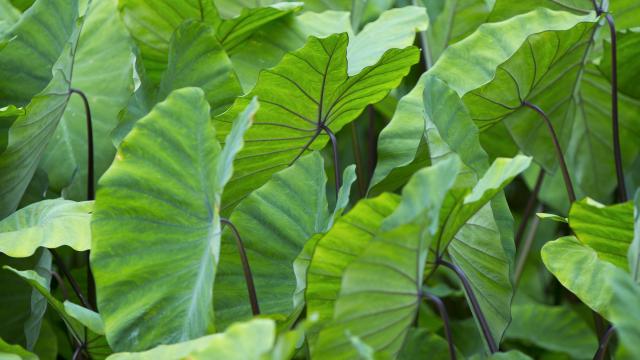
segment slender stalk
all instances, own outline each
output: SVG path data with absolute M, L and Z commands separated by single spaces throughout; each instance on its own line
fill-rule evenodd
M 63 280 L 57 272 L 53 271 L 51 271 L 51 275 L 55 278 L 60 287 L 62 294 L 63 300 L 65 301 L 69 299 L 68 292 L 66 286 L 66 285 Z
M 375 108 L 371 105 L 367 106 L 368 120 L 368 144 L 369 166 L 369 185 L 374 173 L 377 160 L 377 145 Z
M 617 40 L 615 24 L 613 19 L 610 13 L 607 13 L 605 17 L 609 26 L 611 41 L 611 96 L 613 145 L 614 157 L 618 187 L 618 197 L 620 202 L 626 202 L 628 199 L 625 183 L 623 170 L 619 131 L 618 101 L 617 68 Z
M 74 292 L 84 307 L 93 310 L 91 306 L 84 296 L 83 296 L 78 283 L 72 275 L 64 263 L 62 259 L 55 249 L 50 249 L 53 256 L 56 264 L 61 271 L 68 280 Z
M 444 330 L 446 339 L 448 343 L 450 359 L 452 360 L 456 360 L 456 355 L 454 346 L 449 317 L 446 308 L 444 304 L 440 298 L 432 294 L 424 292 L 422 295 L 434 303 L 439 312 L 444 324 Z
M 529 220 L 533 214 L 532 213 L 536 204 L 538 200 L 537 198 L 541 188 L 544 179 L 545 171 L 541 169 L 536 181 L 535 185 L 530 195 L 522 218 L 515 236 L 515 247 L 518 248 L 523 236 Z
M 422 60 L 426 72 L 432 66 L 432 62 L 430 49 L 428 47 L 428 42 L 426 34 L 426 31 L 422 31 L 417 35 L 419 35 L 420 45 L 422 49 L 422 56 L 423 54 Z M 413 0 L 411 5 L 423 7 L 425 4 L 419 4 L 419 0 Z
M 88 99 L 84 93 L 78 89 L 70 88 L 70 94 L 76 94 L 80 96 L 84 104 L 85 112 L 87 135 L 87 200 L 95 200 L 95 177 L 94 154 L 94 147 L 92 117 Z M 89 302 L 92 308 L 97 308 L 96 303 L 96 296 L 95 283 L 90 266 L 90 258 L 89 251 L 86 252 L 87 270 L 87 287 Z
M 437 262 L 454 271 L 462 283 L 468 298 L 471 303 L 473 311 L 479 323 L 484 337 L 491 353 L 494 353 L 498 351 L 498 347 L 492 335 L 486 319 L 480 307 L 479 303 L 467 278 L 463 271 L 459 267 L 438 257 Z
M 334 133 L 323 123 L 320 123 L 319 126 L 329 136 L 332 146 L 333 154 L 334 170 L 335 178 L 336 196 L 337 196 L 342 184 L 342 180 L 340 172 L 339 159 L 337 144 L 337 140 Z
M 243 269 L 244 275 L 252 310 L 254 316 L 260 314 L 259 304 L 251 270 L 248 258 L 241 238 L 239 232 L 235 226 L 230 220 L 225 218 L 221 218 L 220 222 L 228 226 L 229 226 L 233 233 L 235 238 Z
M 522 274 L 526 261 L 534 240 L 535 236 L 540 220 L 537 216 L 535 216 L 529 228 L 523 247 L 519 251 L 514 278 L 515 285 L 516 283 L 516 289 L 518 284 Z M 540 205 L 536 208 L 536 212 L 541 212 L 544 206 Z
M 554 146 L 555 150 L 563 177 L 565 184 L 570 204 L 571 203 L 575 202 L 576 198 L 575 193 L 561 147 L 554 129 L 551 122 L 544 111 L 537 106 L 527 101 L 523 101 L 522 105 L 530 108 L 537 112 L 542 118 L 545 122 L 548 128 L 553 141 Z
M 612 337 L 615 332 L 615 327 L 611 326 L 610 325 L 604 334 L 601 338 L 599 343 L 599 347 L 593 359 L 596 360 L 601 360 L 605 359 L 607 351 L 608 345 Z
M 364 177 L 362 171 L 363 166 L 362 165 L 362 158 L 361 156 L 359 140 L 358 141 L 357 127 L 355 122 L 351 122 L 352 147 L 356 163 L 357 179 L 359 195 L 362 199 L 366 191 L 364 181 Z
M 70 93 L 78 94 L 81 98 L 84 104 L 85 112 L 86 116 L 87 138 L 87 200 L 95 200 L 94 175 L 94 145 L 93 138 L 92 121 L 92 117 L 90 108 L 88 100 L 85 94 L 81 91 L 77 89 L 70 89 Z

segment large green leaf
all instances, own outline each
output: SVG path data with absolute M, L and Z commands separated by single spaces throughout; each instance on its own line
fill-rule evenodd
M 542 258 L 547 269 L 559 280 L 561 284 L 572 292 L 584 303 L 612 323 L 616 330 L 621 346 L 617 353 L 617 359 L 637 359 L 640 355 L 640 349 L 637 345 L 640 340 L 640 329 L 637 325 L 640 321 L 640 311 L 637 306 L 637 302 L 640 297 L 640 287 L 625 271 L 606 261 L 599 259 L 597 253 L 589 247 L 581 243 L 574 237 L 564 237 L 547 243 L 542 249 Z
M 600 259 L 608 261 L 624 270 L 629 270 L 627 254 L 634 235 L 633 214 L 633 206 L 631 202 L 609 206 L 604 206 L 588 198 L 573 203 L 569 213 L 569 225 L 579 241 L 596 251 Z
M 251 122 L 258 103 L 253 102 L 235 123 L 223 151 L 215 138 L 215 132 L 209 121 L 209 108 L 201 89 L 185 88 L 173 92 L 138 123 L 121 144 L 114 163 L 101 179 L 92 226 L 93 237 L 91 263 L 97 284 L 99 308 L 104 320 L 107 338 L 114 350 L 144 350 L 162 343 L 180 342 L 202 336 L 211 322 L 213 281 L 219 257 L 220 239 L 219 207 L 222 189 L 230 174 L 233 157 L 242 145 L 242 135 Z
M 45 89 L 33 98 L 30 103 L 26 106 L 24 115 L 19 115 L 8 130 L 8 141 L 6 149 L 0 154 L 0 219 L 4 218 L 15 210 L 36 169 L 42 155 L 49 140 L 54 133 L 68 103 L 72 65 L 79 31 L 77 30 L 68 42 L 53 70 L 53 77 Z
M 324 161 L 319 153 L 315 152 L 302 158 L 292 166 L 277 173 L 263 186 L 244 199 L 234 211 L 230 219 L 241 235 L 251 268 L 261 312 L 265 314 L 290 314 L 293 310 L 294 304 L 292 297 L 296 288 L 296 276 L 293 270 L 293 263 L 305 245 L 315 234 L 324 233 L 332 221 L 328 207 L 326 192 L 326 177 L 324 171 Z M 221 249 L 221 258 L 216 279 L 216 292 L 214 298 L 217 327 L 223 328 L 232 321 L 250 317 L 251 313 L 248 300 L 246 284 L 235 239 L 233 233 L 227 229 L 223 233 Z M 352 183 L 346 182 L 345 189 L 349 190 Z
M 21 209 L 0 221 L 0 251 L 12 257 L 28 257 L 34 254 L 38 247 L 55 248 L 66 245 L 77 251 L 89 250 L 91 245 L 90 219 L 93 208 L 93 202 L 76 202 L 60 199 L 44 200 Z
M 608 81 L 591 66 L 590 54 L 596 37 L 599 24 L 592 14 L 575 15 L 538 8 L 528 13 L 497 23 L 483 25 L 472 35 L 449 48 L 430 73 L 448 83 L 463 99 L 477 125 L 484 131 L 502 120 L 511 136 L 522 151 L 533 156 L 538 163 L 551 173 L 555 171 L 557 161 L 554 151 L 547 151 L 552 141 L 548 130 L 539 115 L 522 105 L 526 100 L 542 108 L 550 118 L 567 157 L 567 161 L 578 188 L 601 201 L 607 200 L 615 185 L 611 138 L 609 88 Z M 637 154 L 637 119 L 633 114 L 638 111 L 637 102 L 621 96 L 620 107 L 624 164 L 629 164 Z M 474 52 L 473 58 L 463 55 Z
M 104 173 L 113 160 L 115 150 L 109 135 L 117 123 L 117 114 L 127 103 L 133 91 L 132 67 L 133 59 L 131 48 L 131 40 L 117 10 L 117 0 L 92 1 L 86 14 L 74 58 L 70 80 L 70 86 L 81 91 L 87 96 L 91 112 L 94 142 L 94 156 L 95 182 Z M 51 189 L 69 199 L 84 201 L 87 197 L 87 127 L 84 105 L 80 96 L 74 95 L 69 101 L 62 118 L 48 145 L 40 165 L 47 173 Z
M 425 264 L 429 245 L 438 228 L 440 208 L 448 190 L 453 184 L 460 167 L 459 159 L 453 158 L 417 172 L 403 190 L 402 200 L 394 212 L 382 223 L 380 231 L 359 256 L 346 268 L 336 304 L 332 323 L 320 332 L 317 344 L 311 349 L 314 358 L 353 358 L 357 353 L 350 340 L 350 336 L 356 336 L 377 352 L 383 351 L 393 356 L 399 352 L 408 330 L 414 321 L 420 303 Z
M 188 86 L 200 87 L 205 92 L 206 98 L 212 109 L 212 114 L 218 114 L 228 107 L 238 95 L 242 95 L 242 89 L 233 69 L 231 62 L 226 53 L 220 44 L 212 27 L 197 21 L 186 21 L 176 29 L 170 41 L 167 70 L 163 74 L 157 99 L 162 100 L 173 90 Z
M 343 33 L 320 39 L 311 37 L 302 49 L 286 55 L 276 67 L 262 72 L 255 88 L 247 95 L 237 100 L 229 110 L 213 120 L 219 130 L 219 137 L 225 135 L 239 112 L 253 96 L 259 96 L 262 105 L 253 128 L 247 134 L 247 145 L 238 158 L 236 174 L 230 183 L 230 191 L 225 193 L 223 212 L 230 210 L 253 190 L 265 183 L 273 173 L 290 165 L 308 150 L 321 149 L 329 139 L 320 126 L 325 126 L 336 132 L 359 115 L 367 105 L 382 100 L 399 82 L 417 60 L 418 52 L 414 47 L 388 50 L 375 64 L 350 77 L 347 74 L 347 55 L 348 35 Z M 296 98 L 296 102 L 291 102 L 292 97 Z
M 263 25 L 299 9 L 299 4 L 278 4 L 263 8 L 249 9 L 241 13 L 238 17 L 231 19 L 221 19 L 212 0 L 187 0 L 176 3 L 171 0 L 156 0 L 152 1 L 134 0 L 122 0 L 119 5 L 125 22 L 140 49 L 149 80 L 153 84 L 159 84 L 162 73 L 166 70 L 169 50 L 169 43 L 173 33 L 183 21 L 191 19 L 200 21 L 215 27 L 217 38 L 225 49 L 231 49 Z
M 446 213 L 440 218 L 448 218 L 447 224 L 442 224 L 441 235 L 436 243 L 451 245 L 439 248 L 442 253 L 446 251 L 467 275 L 494 332 L 494 337 L 500 338 L 510 319 L 509 311 L 512 293 L 511 271 L 514 253 L 513 238 L 513 221 L 503 196 L 499 195 L 491 201 L 491 206 L 485 206 L 515 176 L 527 167 L 530 160 L 521 156 L 513 162 L 501 158 L 488 174 L 488 157 L 480 145 L 477 130 L 459 96 L 440 79 L 425 74 L 419 81 L 415 88 L 399 102 L 398 109 L 390 123 L 381 133 L 379 149 L 380 158 L 372 183 L 374 192 L 385 183 L 383 179 L 400 175 L 397 169 L 410 164 L 422 154 L 415 154 L 416 149 L 427 153 L 427 162 L 437 163 L 453 156 L 459 156 L 465 165 L 458 175 L 457 188 L 450 196 L 446 206 Z M 475 194 L 466 205 L 464 199 L 470 189 L 486 171 L 486 179 L 474 189 Z M 426 144 L 426 150 L 415 146 L 422 142 Z M 502 172 L 502 167 L 507 164 L 508 171 Z
M 640 282 L 640 191 L 636 191 L 634 205 L 634 235 L 633 240 L 630 246 L 628 252 L 628 259 L 629 269 L 631 274 L 633 278 L 636 282 Z
M 26 105 L 32 97 L 41 92 L 51 80 L 51 75 L 54 65 L 62 53 L 75 28 L 78 14 L 78 5 L 76 0 L 65 1 L 49 0 L 39 0 L 21 16 L 11 29 L 4 35 L 6 39 L 10 39 L 7 44 L 0 45 L 0 107 L 12 104 L 17 105 Z
M 597 338 L 586 322 L 571 308 L 562 306 L 552 306 L 530 303 L 529 304 L 513 305 L 512 310 L 512 320 L 505 335 L 506 339 L 514 339 L 532 343 L 547 350 L 565 353 L 576 359 L 588 359 L 592 357 L 598 346 Z
M 375 198 L 359 201 L 350 212 L 338 220 L 330 230 L 318 240 L 313 251 L 307 274 L 305 296 L 308 314 L 317 313 L 320 321 L 333 319 L 333 309 L 340 290 L 341 281 L 345 270 L 363 251 L 376 234 L 384 219 L 390 215 L 399 203 L 399 198 L 395 194 L 385 193 Z
M 258 360 L 264 358 L 274 346 L 276 338 L 276 329 L 274 320 L 264 319 L 255 319 L 244 323 L 237 323 L 230 326 L 225 332 L 202 337 L 192 340 L 170 345 L 161 345 L 148 351 L 136 353 L 117 353 L 110 356 L 108 360 L 165 360 L 188 359 L 231 359 L 246 360 L 253 359 Z

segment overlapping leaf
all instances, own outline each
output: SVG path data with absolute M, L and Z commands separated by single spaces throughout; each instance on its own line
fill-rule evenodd
M 75 32 L 68 41 L 53 70 L 53 77 L 45 89 L 35 96 L 25 108 L 25 113 L 17 117 L 8 130 L 8 140 L 6 149 L 0 154 L 0 218 L 4 218 L 15 210 L 36 169 L 49 140 L 54 133 L 68 103 L 72 65 L 75 54 L 75 49 L 79 31 L 77 27 Z
M 624 270 L 629 270 L 627 255 L 633 236 L 634 227 L 633 222 L 633 204 L 629 202 L 610 206 L 605 206 L 590 199 L 584 199 L 573 204 L 569 213 L 569 224 L 578 240 L 596 251 L 600 259 L 610 262 Z
M 117 123 L 117 114 L 127 103 L 133 91 L 132 66 L 133 62 L 132 41 L 117 11 L 117 0 L 92 1 L 87 11 L 73 60 L 73 65 L 69 80 L 72 88 L 82 91 L 88 98 L 92 119 L 92 130 L 94 141 L 94 158 L 95 182 L 104 173 L 113 160 L 115 149 L 109 137 L 111 132 Z M 86 200 L 87 175 L 88 171 L 87 158 L 87 123 L 84 105 L 80 96 L 74 94 L 69 101 L 59 125 L 50 140 L 40 166 L 48 175 L 49 187 L 57 193 L 63 194 L 67 199 Z M 111 44 L 105 46 L 99 44 Z
M 34 254 L 39 247 L 54 248 L 66 245 L 77 251 L 89 250 L 91 245 L 90 219 L 93 208 L 93 202 L 77 202 L 61 199 L 44 200 L 21 209 L 0 221 L 0 252 L 13 257 L 28 257 Z
M 640 349 L 636 346 L 640 340 L 640 330 L 637 325 L 640 320 L 640 312 L 637 307 L 637 300 L 640 296 L 640 287 L 625 271 L 606 261 L 599 259 L 597 253 L 589 247 L 580 243 L 575 237 L 564 237 L 548 243 L 542 248 L 542 258 L 547 269 L 559 280 L 561 284 L 572 292 L 584 303 L 613 324 L 620 339 L 620 347 L 617 352 L 617 359 L 634 359 L 640 357 Z
M 293 295 L 296 288 L 296 276 L 292 265 L 307 242 L 316 234 L 324 233 L 332 222 L 326 194 L 326 179 L 322 157 L 316 152 L 302 158 L 292 166 L 277 173 L 263 186 L 246 198 L 234 211 L 230 219 L 241 235 L 251 268 L 261 311 L 265 314 L 291 314 L 294 306 Z M 221 260 L 216 280 L 217 291 L 214 297 L 216 320 L 216 326 L 223 328 L 232 321 L 246 318 L 251 316 L 245 280 L 235 239 L 233 233 L 228 230 L 223 232 L 221 252 Z M 347 195 L 354 179 L 351 175 L 351 182 L 347 181 L 344 185 Z M 352 168 L 348 170 L 353 175 Z
M 215 132 L 209 121 L 209 108 L 202 91 L 196 88 L 185 88 L 172 93 L 137 124 L 120 146 L 115 162 L 100 182 L 92 228 L 93 237 L 91 265 L 94 272 L 98 291 L 98 304 L 104 319 L 107 338 L 114 350 L 144 350 L 159 344 L 189 340 L 203 335 L 211 322 L 213 281 L 219 257 L 220 237 L 219 211 L 221 192 L 231 172 L 231 161 L 242 144 L 242 135 L 250 123 L 258 104 L 253 102 L 235 123 L 223 151 L 215 138 Z M 174 263 L 182 264 L 180 270 L 168 265 Z
M 78 14 L 78 4 L 76 0 L 65 1 L 49 0 L 39 0 L 27 11 L 20 18 L 4 35 L 7 43 L 0 45 L 0 108 L 9 105 L 27 105 L 31 98 L 42 91 L 49 84 L 54 66 L 76 27 L 76 22 Z
M 376 238 L 367 244 L 364 251 L 345 269 L 332 323 L 320 332 L 318 341 L 312 349 L 313 356 L 317 358 L 353 358 L 357 353 L 349 338 L 356 336 L 376 351 L 384 352 L 393 355 L 398 353 L 409 328 L 414 321 L 420 303 L 425 264 L 429 245 L 438 228 L 440 208 L 448 190 L 454 183 L 460 164 L 456 157 L 417 172 L 403 190 L 403 197 L 395 212 L 385 219 Z
M 230 110 L 213 120 L 221 138 L 226 134 L 237 114 L 253 96 L 259 96 L 262 105 L 253 128 L 247 134 L 247 145 L 238 158 L 236 174 L 230 183 L 230 191 L 226 193 L 223 211 L 229 211 L 250 192 L 265 183 L 273 173 L 290 165 L 307 151 L 323 148 L 328 139 L 321 127 L 325 126 L 335 132 L 357 117 L 367 105 L 381 100 L 390 90 L 394 88 L 417 60 L 418 52 L 414 47 L 387 50 L 377 63 L 350 77 L 347 74 L 347 52 L 348 34 L 338 34 L 322 39 L 311 37 L 302 49 L 286 55 L 277 67 L 262 72 L 255 88 L 246 96 L 238 99 Z

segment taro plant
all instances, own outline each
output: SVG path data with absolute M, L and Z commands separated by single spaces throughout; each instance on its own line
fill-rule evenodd
M 0 358 L 15 359 L 467 359 L 639 359 L 640 353 L 640 95 L 637 84 L 640 49 L 640 8 L 635 0 L 459 0 L 256 1 L 252 0 L 0 0 Z

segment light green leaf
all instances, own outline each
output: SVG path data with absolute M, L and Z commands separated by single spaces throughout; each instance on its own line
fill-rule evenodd
M 293 270 L 293 263 L 307 241 L 317 234 L 325 231 L 330 218 L 326 194 L 326 179 L 322 157 L 317 151 L 302 158 L 292 166 L 277 173 L 264 185 L 245 198 L 234 211 L 230 219 L 241 235 L 251 268 L 261 312 L 267 314 L 290 314 L 294 308 L 292 297 L 296 288 L 296 277 Z M 232 232 L 227 229 L 223 234 L 219 269 L 216 279 L 216 292 L 214 298 L 216 318 L 216 327 L 223 328 L 232 321 L 251 317 L 246 285 L 236 243 Z
M 532 303 L 517 305 L 512 306 L 512 320 L 505 335 L 506 339 L 520 340 L 532 343 L 546 350 L 565 353 L 576 359 L 587 359 L 592 358 L 598 346 L 597 336 L 586 322 L 571 308 L 563 306 L 551 306 Z
M 624 270 L 629 269 L 627 255 L 631 243 L 633 239 L 633 204 L 629 202 L 606 207 L 587 198 L 573 203 L 569 213 L 569 225 L 579 241 L 596 251 L 600 259 L 608 261 Z
M 63 306 L 65 311 L 67 315 L 76 320 L 81 324 L 85 326 L 94 333 L 100 335 L 105 335 L 103 322 L 99 314 L 93 311 L 86 308 L 73 303 L 69 301 L 64 301 Z
M 273 173 L 290 165 L 308 150 L 321 149 L 329 139 L 319 126 L 323 124 L 335 132 L 356 118 L 368 104 L 382 100 L 399 82 L 417 60 L 418 52 L 416 48 L 394 49 L 388 50 L 377 63 L 354 76 L 348 77 L 346 52 L 348 39 L 347 34 L 338 34 L 322 39 L 311 37 L 302 49 L 286 55 L 276 67 L 262 72 L 255 88 L 247 95 L 238 99 L 228 111 L 213 119 L 220 137 L 226 134 L 239 110 L 243 108 L 252 96 L 259 96 L 262 105 L 253 128 L 247 132 L 246 147 L 241 153 L 236 164 L 236 172 L 223 201 L 223 213 L 228 212 L 249 193 L 266 182 Z M 296 102 L 291 102 L 292 97 L 296 98 Z
M 366 25 L 354 38 L 350 38 L 347 50 L 348 74 L 350 76 L 357 74 L 367 67 L 375 64 L 380 57 L 390 48 L 403 48 L 413 45 L 416 32 L 427 30 L 428 22 L 428 18 L 424 8 L 415 6 L 408 6 L 390 10 L 383 12 L 377 20 Z
M 50 81 L 55 64 L 62 53 L 76 26 L 76 20 L 78 16 L 78 5 L 76 0 L 65 1 L 51 0 L 39 0 L 21 16 L 11 29 L 8 29 L 4 36 L 9 42 L 0 47 L 0 107 L 8 105 L 26 105 L 36 94 L 41 93 Z
M 495 353 L 488 357 L 488 360 L 533 360 L 531 357 L 517 350 L 512 350 L 505 352 L 501 352 Z
M 31 299 L 30 303 L 31 307 L 29 317 L 24 324 L 24 332 L 26 339 L 26 345 L 28 350 L 33 351 L 39 338 L 44 316 L 47 308 L 47 299 L 40 292 L 35 289 L 32 289 L 31 294 Z M 44 279 L 44 283 L 50 288 L 50 284 L 52 275 L 52 258 L 51 253 L 47 250 L 43 249 L 38 257 L 37 263 L 35 264 L 34 271 Z
M 4 360 L 38 360 L 38 356 L 26 350 L 19 345 L 12 345 L 6 342 L 0 338 L 0 357 Z
M 629 248 L 628 253 L 628 259 L 629 269 L 632 277 L 636 282 L 640 282 L 640 190 L 636 191 L 634 203 L 634 235 L 633 240 Z
M 69 94 L 72 64 L 75 54 L 75 46 L 77 42 L 79 29 L 77 29 L 67 44 L 53 70 L 53 77 L 47 87 L 32 99 L 25 109 L 25 114 L 18 117 L 8 130 L 8 143 L 6 148 L 0 155 L 0 219 L 4 218 L 15 210 L 36 169 L 42 155 L 49 140 L 53 135 L 66 107 L 69 98 Z
M 420 290 L 422 286 L 426 257 L 431 239 L 436 233 L 440 208 L 447 192 L 454 183 L 460 164 L 456 157 L 420 171 L 413 176 L 403 191 L 402 200 L 393 214 L 383 222 L 380 233 L 346 269 L 342 281 L 340 292 L 335 307 L 333 322 L 319 333 L 318 342 L 311 348 L 314 358 L 354 358 L 357 353 L 351 344 L 350 337 L 355 335 L 377 352 L 384 351 L 393 357 L 399 352 L 409 329 L 415 318 L 421 298 Z
M 242 134 L 250 122 L 256 104 L 252 103 L 232 129 L 223 153 L 215 137 L 215 132 L 209 121 L 209 108 L 201 89 L 185 88 L 173 92 L 135 125 L 120 147 L 114 163 L 101 180 L 92 225 L 93 239 L 91 257 L 91 264 L 97 284 L 98 302 L 109 343 L 115 350 L 144 350 L 162 343 L 180 342 L 202 336 L 211 323 L 213 281 L 219 257 L 220 241 L 219 203 L 225 175 L 220 172 L 220 166 L 228 166 L 241 143 Z M 182 264 L 178 272 L 169 263 Z
M 188 86 L 200 87 L 205 93 L 206 98 L 212 109 L 212 114 L 218 114 L 232 104 L 235 97 L 242 94 L 242 90 L 229 58 L 219 42 L 212 27 L 200 22 L 193 21 L 186 21 L 176 29 L 169 44 L 167 69 L 163 74 L 157 99 L 162 100 L 173 90 Z
M 266 356 L 274 344 L 276 336 L 275 321 L 266 319 L 256 319 L 243 323 L 237 323 L 230 326 L 225 332 L 206 336 L 180 343 L 168 345 L 161 345 L 145 352 L 133 353 L 117 353 L 110 356 L 107 360 L 165 360 L 188 359 L 229 359 L 248 360 L 252 359 L 259 360 Z
M 0 222 L 0 252 L 13 257 L 30 257 L 39 247 L 54 248 L 67 245 L 77 251 L 89 250 L 91 246 L 91 239 L 90 222 L 93 209 L 93 202 L 77 202 L 61 199 L 45 200 L 30 205 L 15 212 Z
M 132 70 L 134 58 L 131 50 L 132 41 L 117 11 L 117 0 L 103 0 L 90 2 L 81 30 L 80 37 L 74 57 L 70 80 L 70 86 L 81 91 L 87 96 L 91 113 L 94 143 L 94 158 L 95 182 L 104 173 L 113 160 L 115 149 L 109 136 L 117 124 L 117 113 L 124 108 L 133 92 Z M 84 104 L 80 96 L 74 94 L 69 100 L 63 116 L 46 149 L 40 167 L 48 173 L 50 190 L 63 194 L 65 198 L 79 201 L 87 199 L 87 128 Z M 99 44 L 110 44 L 103 47 Z
M 585 304 L 611 322 L 616 329 L 621 346 L 617 353 L 617 359 L 635 359 L 640 357 L 640 349 L 637 345 L 640 340 L 640 330 L 637 325 L 640 321 L 640 312 L 637 307 L 637 301 L 640 297 L 640 287 L 625 271 L 606 261 L 600 260 L 596 251 L 581 243 L 574 237 L 563 237 L 547 243 L 542 249 L 542 260 L 549 271 L 559 280 L 561 284 L 572 292 Z
M 378 231 L 384 219 L 391 214 L 399 202 L 399 197 L 394 194 L 386 193 L 374 198 L 361 200 L 344 216 L 337 220 L 333 227 L 325 235 L 318 239 L 312 254 L 306 278 L 307 286 L 305 293 L 308 314 L 317 313 L 319 321 L 332 320 L 335 301 L 339 294 L 342 276 L 345 270 L 363 251 Z

